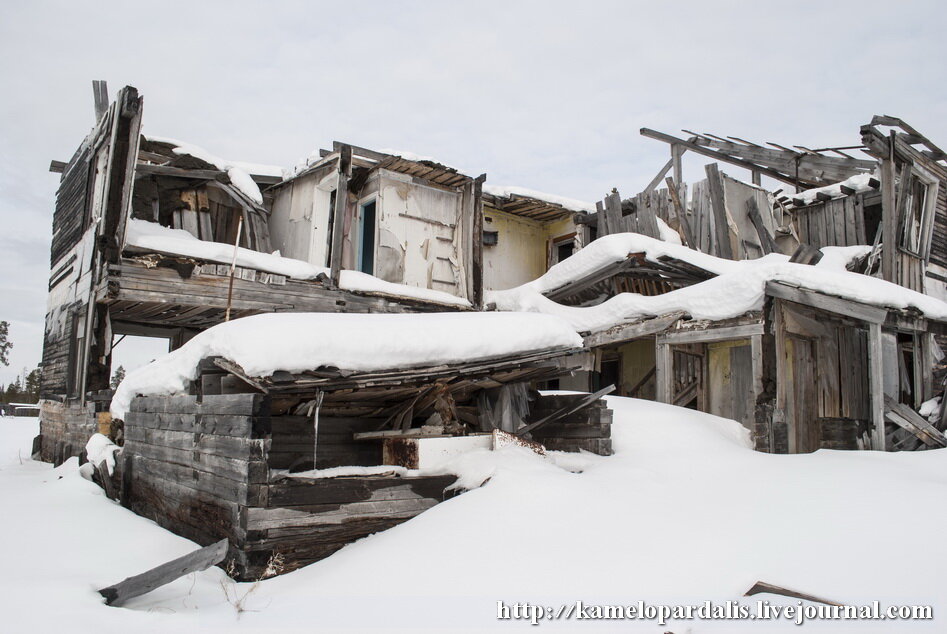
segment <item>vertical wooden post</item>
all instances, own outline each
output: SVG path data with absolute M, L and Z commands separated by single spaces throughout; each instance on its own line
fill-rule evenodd
M 670 344 L 660 338 L 656 338 L 655 361 L 656 401 L 664 403 L 670 403 L 672 398 L 672 390 L 673 364 Z
M 916 390 L 915 405 L 918 409 L 923 402 L 933 398 L 933 382 L 932 369 L 934 365 L 933 351 L 934 335 L 930 333 L 918 333 L 914 335 L 915 347 L 914 361 Z
M 896 282 L 897 242 L 897 200 L 895 184 L 895 133 L 893 130 L 889 139 L 889 155 L 881 161 L 882 217 L 882 275 L 885 280 L 891 282 Z
M 348 184 L 352 170 L 352 150 L 350 145 L 342 144 L 340 150 L 338 169 L 338 177 L 332 223 L 332 240 L 330 256 L 330 279 L 333 286 L 339 287 L 342 258 L 344 222 L 348 207 Z
M 685 151 L 683 147 L 678 144 L 671 144 L 671 153 L 673 168 L 673 174 L 674 182 L 679 186 L 683 182 L 682 167 L 682 157 Z
M 762 394 L 763 388 L 763 360 L 762 335 L 753 335 L 751 338 L 751 362 L 753 381 L 754 397 L 754 401 Z
M 95 121 L 96 125 L 108 109 L 109 105 L 107 86 L 106 80 L 93 80 L 93 93 L 94 99 Z
M 473 216 L 472 245 L 472 265 L 470 273 L 472 274 L 472 293 L 468 298 L 475 308 L 480 309 L 483 304 L 483 220 L 482 187 L 487 175 L 482 174 L 473 181 L 472 202 Z
M 869 323 L 868 349 L 869 365 L 869 388 L 871 408 L 871 420 L 873 425 L 872 444 L 872 449 L 885 451 L 884 394 L 883 361 L 882 330 L 880 323 Z

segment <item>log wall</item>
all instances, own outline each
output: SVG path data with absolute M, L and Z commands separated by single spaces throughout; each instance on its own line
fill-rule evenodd
M 303 440 L 313 419 L 299 416 L 271 416 L 269 399 L 259 393 L 197 396 L 141 397 L 134 399 L 125 421 L 125 440 L 121 464 L 122 503 L 131 510 L 180 535 L 206 546 L 226 537 L 230 543 L 228 559 L 238 580 L 253 580 L 262 577 L 275 554 L 280 558 L 279 572 L 286 572 L 323 558 L 355 540 L 405 521 L 443 500 L 453 476 L 402 478 L 393 475 L 301 479 L 270 470 L 296 449 L 289 440 Z M 347 462 L 349 454 L 362 464 L 374 464 L 360 444 L 341 442 L 342 436 L 359 426 L 354 419 L 321 419 L 319 438 L 326 441 L 328 464 Z M 362 425 L 378 423 L 368 418 Z M 328 442 L 334 435 L 340 442 Z
M 43 399 L 40 403 L 40 459 L 58 466 L 71 457 L 80 455 L 89 439 L 97 430 L 96 403 L 88 402 L 84 407 L 76 402 L 65 403 Z
M 608 408 L 604 399 L 600 400 L 563 418 L 538 427 L 531 432 L 533 439 L 551 450 L 576 452 L 582 450 L 605 456 L 613 454 L 610 434 L 613 412 Z M 531 405 L 528 422 L 538 421 L 558 410 L 576 404 L 588 395 L 582 394 L 576 395 L 543 395 Z

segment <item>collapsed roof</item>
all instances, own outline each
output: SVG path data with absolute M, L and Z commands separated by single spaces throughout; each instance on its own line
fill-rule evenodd
M 610 234 L 595 241 L 573 256 L 551 268 L 548 273 L 534 281 L 513 289 L 488 293 L 487 300 L 500 310 L 537 312 L 559 316 L 569 322 L 577 332 L 592 333 L 641 320 L 673 314 L 699 320 L 719 321 L 761 310 L 770 283 L 778 283 L 857 303 L 942 322 L 947 321 L 947 303 L 929 296 L 883 280 L 846 270 L 849 261 L 867 254 L 871 247 L 864 246 L 825 248 L 826 256 L 815 266 L 790 262 L 789 256 L 773 253 L 755 260 L 729 260 L 637 234 Z M 662 275 L 659 266 L 680 270 L 687 266 L 694 275 L 707 275 L 706 279 L 661 294 L 650 296 L 634 293 L 621 293 L 595 305 L 567 306 L 549 299 L 576 282 L 588 283 L 623 266 L 631 260 Z
M 566 322 L 546 314 L 476 313 L 390 314 L 275 313 L 252 316 L 220 324 L 201 333 L 175 351 L 127 375 L 112 398 L 111 411 L 116 418 L 123 418 L 134 396 L 186 393 L 189 382 L 198 376 L 201 360 L 218 357 L 227 362 L 222 366 L 262 389 L 303 379 L 306 389 L 324 389 L 344 383 L 351 384 L 368 374 L 367 385 L 385 384 L 385 373 L 434 376 L 451 366 L 480 365 L 518 365 L 537 358 L 557 356 L 582 350 L 582 340 Z

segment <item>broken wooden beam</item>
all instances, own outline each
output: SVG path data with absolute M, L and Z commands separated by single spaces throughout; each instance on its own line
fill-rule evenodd
M 105 598 L 107 606 L 119 606 L 135 597 L 140 596 L 190 573 L 204 570 L 220 562 L 225 558 L 228 548 L 228 540 L 224 539 L 216 543 L 183 556 L 161 565 L 141 574 L 129 577 L 117 584 L 103 588 L 97 591 Z
M 680 319 L 686 318 L 687 314 L 682 311 L 677 311 L 668 314 L 640 321 L 618 325 L 605 330 L 591 333 L 584 338 L 585 347 L 590 348 L 625 342 L 663 332 Z
M 756 231 L 760 240 L 760 246 L 764 255 L 775 252 L 778 252 L 778 248 L 774 239 L 765 226 L 755 197 L 749 197 L 746 202 L 747 213 L 752 225 Z
M 895 401 L 890 396 L 885 396 L 885 419 L 897 425 L 915 436 L 929 447 L 947 447 L 947 436 L 910 408 Z
M 268 393 L 269 389 L 258 380 L 249 376 L 244 372 L 242 367 L 235 363 L 227 359 L 220 357 L 216 357 L 212 359 L 215 365 L 243 381 L 249 385 L 264 393 Z
M 757 581 L 743 596 L 751 596 L 762 593 L 766 593 L 775 594 L 828 605 L 843 607 L 843 604 L 786 588 L 760 581 Z
M 584 398 L 576 404 L 562 408 L 556 411 L 540 420 L 525 426 L 515 432 L 515 436 L 522 436 L 531 431 L 541 426 L 569 415 L 593 403 L 616 389 L 615 385 L 612 384 Z

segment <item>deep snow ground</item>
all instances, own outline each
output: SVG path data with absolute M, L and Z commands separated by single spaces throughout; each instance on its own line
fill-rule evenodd
M 559 631 L 734 632 L 799 631 L 792 623 L 690 621 L 661 626 L 645 621 L 547 621 L 535 628 L 526 621 L 496 621 L 496 602 L 586 603 L 695 603 L 736 600 L 758 579 L 847 603 L 934 604 L 934 622 L 808 622 L 805 632 L 939 632 L 947 618 L 947 542 L 941 533 L 947 519 L 947 451 L 891 454 L 822 451 L 800 456 L 763 455 L 748 449 L 742 428 L 732 421 L 645 401 L 612 397 L 615 457 L 587 459 L 584 473 L 572 473 L 516 447 L 495 454 L 495 472 L 488 485 L 442 504 L 403 525 L 361 541 L 318 564 L 256 585 L 232 583 L 217 568 L 186 577 L 118 609 L 105 607 L 94 590 L 188 552 L 197 547 L 108 501 L 97 487 L 78 476 L 75 458 L 58 469 L 27 459 L 37 420 L 0 418 L 0 488 L 3 573 L 0 577 L 0 621 L 3 631 L 135 632 L 248 631 L 340 632 L 363 631 Z M 227 599 L 249 592 L 241 615 Z M 763 595 L 774 604 L 795 605 L 795 600 Z

